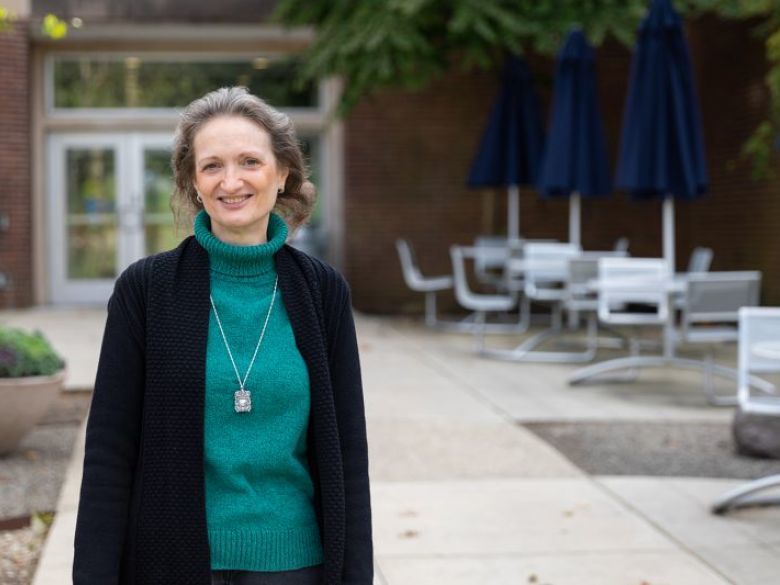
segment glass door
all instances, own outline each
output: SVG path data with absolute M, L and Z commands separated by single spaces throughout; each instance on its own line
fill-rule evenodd
M 185 234 L 176 233 L 170 202 L 170 197 L 173 191 L 173 180 L 170 162 L 172 145 L 170 137 L 147 135 L 139 137 L 142 166 L 141 170 L 143 178 L 143 214 L 142 221 L 143 227 L 141 256 L 150 255 L 176 247 Z
M 169 166 L 171 137 L 166 134 L 58 134 L 50 137 L 50 176 L 48 201 L 50 298 L 54 304 L 104 303 L 110 296 L 116 277 L 130 264 L 143 256 L 173 247 L 177 243 L 168 202 L 172 186 Z

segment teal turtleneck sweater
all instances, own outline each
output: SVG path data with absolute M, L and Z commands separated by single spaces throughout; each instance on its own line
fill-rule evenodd
M 251 392 L 252 412 L 237 413 L 234 408 L 234 394 L 239 385 L 213 311 L 210 318 L 207 351 L 205 401 L 205 478 L 207 523 L 212 570 L 284 571 L 322 563 L 322 548 L 313 502 L 314 490 L 307 463 L 306 442 L 310 405 L 309 380 L 306 365 L 298 350 L 281 294 L 278 288 L 264 338 L 245 386 Z M 237 246 L 220 241 L 211 232 L 210 217 L 202 210 L 194 221 L 194 237 L 209 253 L 211 293 L 237 367 L 242 378 L 246 373 L 270 305 L 276 277 L 274 255 L 285 243 L 288 231 L 282 217 L 270 214 L 266 243 L 252 246 Z

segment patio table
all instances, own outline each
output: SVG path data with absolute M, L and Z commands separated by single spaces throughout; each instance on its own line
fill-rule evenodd
M 717 375 L 732 380 L 737 381 L 737 370 L 707 361 L 681 357 L 676 354 L 674 297 L 685 294 L 687 286 L 687 277 L 685 273 L 679 273 L 663 281 L 648 283 L 654 293 L 659 285 L 664 288 L 669 298 L 667 318 L 663 326 L 662 354 L 658 355 L 635 355 L 607 360 L 575 370 L 568 380 L 570 385 L 584 384 L 592 378 L 608 372 L 627 370 L 634 370 L 645 367 L 673 367 L 684 369 L 701 370 L 706 376 Z M 715 404 L 734 406 L 737 402 L 736 395 L 710 400 Z M 765 391 L 772 391 L 766 382 L 756 378 L 751 378 L 751 383 Z M 588 284 L 597 294 L 601 285 L 597 279 Z M 641 287 L 643 282 L 638 280 L 634 286 Z
M 751 346 L 751 350 L 753 354 L 759 357 L 772 360 L 780 360 L 780 342 L 774 341 L 765 341 L 756 343 Z

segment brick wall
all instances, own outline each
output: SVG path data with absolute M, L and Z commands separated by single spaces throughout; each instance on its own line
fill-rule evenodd
M 0 288 L 0 308 L 26 306 L 32 303 L 32 228 L 30 146 L 31 140 L 29 113 L 29 45 L 26 34 L 26 22 L 17 22 L 13 29 L 0 33 L 0 178 L 0 213 L 9 219 L 7 232 L 0 229 L 0 271 L 10 277 L 10 285 L 6 288 Z
M 505 229 L 505 192 L 467 190 L 465 179 L 496 89 L 496 73 L 465 73 L 455 70 L 422 92 L 388 91 L 362 102 L 347 119 L 345 160 L 346 274 L 352 284 L 355 306 L 369 312 L 421 312 L 423 297 L 405 288 L 393 242 L 397 236 L 410 239 L 417 251 L 424 274 L 450 273 L 448 245 L 473 241 L 476 234 Z M 683 268 L 694 245 L 714 247 L 714 270 L 756 268 L 764 271 L 764 304 L 780 304 L 780 274 L 775 269 L 780 252 L 776 234 L 780 208 L 780 181 L 754 183 L 749 177 L 749 166 L 736 160 L 742 143 L 766 112 L 767 96 L 762 84 L 765 66 L 762 44 L 750 36 L 751 24 L 704 19 L 690 25 L 689 35 L 700 97 L 712 189 L 704 200 L 677 204 L 677 266 Z M 633 256 L 661 256 L 661 204 L 657 201 L 633 201 L 618 192 L 608 198 L 582 202 L 582 242 L 587 249 L 606 249 L 620 236 L 629 236 Z M 608 43 L 597 50 L 597 76 L 607 140 L 614 172 L 630 63 L 630 52 L 616 43 Z M 568 203 L 564 200 L 540 201 L 532 190 L 521 192 L 521 233 L 526 237 L 568 238 Z M 537 90 L 546 110 L 552 90 L 553 60 L 531 57 L 528 62 L 534 72 Z M 444 298 L 444 305 L 454 306 L 451 295 Z
M 700 84 L 700 97 L 711 184 L 707 199 L 679 206 L 680 224 L 677 235 L 685 246 L 704 245 L 714 248 L 713 268 L 718 270 L 739 269 L 757 269 L 763 271 L 762 303 L 780 306 L 780 179 L 757 182 L 751 179 L 749 162 L 740 159 L 740 150 L 744 141 L 764 118 L 768 107 L 769 95 L 764 85 L 765 65 L 763 44 L 750 34 L 755 23 L 725 26 L 712 18 L 700 20 L 692 29 L 690 37 Z M 773 168 L 780 172 L 780 156 L 775 152 Z

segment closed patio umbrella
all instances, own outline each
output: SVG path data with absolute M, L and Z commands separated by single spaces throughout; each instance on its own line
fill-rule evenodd
M 604 132 L 598 105 L 594 65 L 594 52 L 581 30 L 575 28 L 569 34 L 558 58 L 554 83 L 554 94 L 546 145 L 538 183 L 539 192 L 544 196 L 566 196 L 570 198 L 569 238 L 571 243 L 581 245 L 580 230 L 580 196 L 590 197 L 608 194 L 611 189 L 611 183 Z
M 508 191 L 508 238 L 512 241 L 519 240 L 519 186 L 536 184 L 543 143 L 543 130 L 539 114 L 538 102 L 533 89 L 531 75 L 526 65 L 520 57 L 512 56 L 507 60 L 502 73 L 500 88 L 494 103 L 467 181 L 469 187 L 506 187 Z
M 641 24 L 632 63 L 616 179 L 617 186 L 626 189 L 636 198 L 663 197 L 663 253 L 674 273 L 674 198 L 693 199 L 705 194 L 708 182 L 699 110 L 688 47 L 683 34 L 681 18 L 675 11 L 670 0 L 652 0 L 649 12 Z

